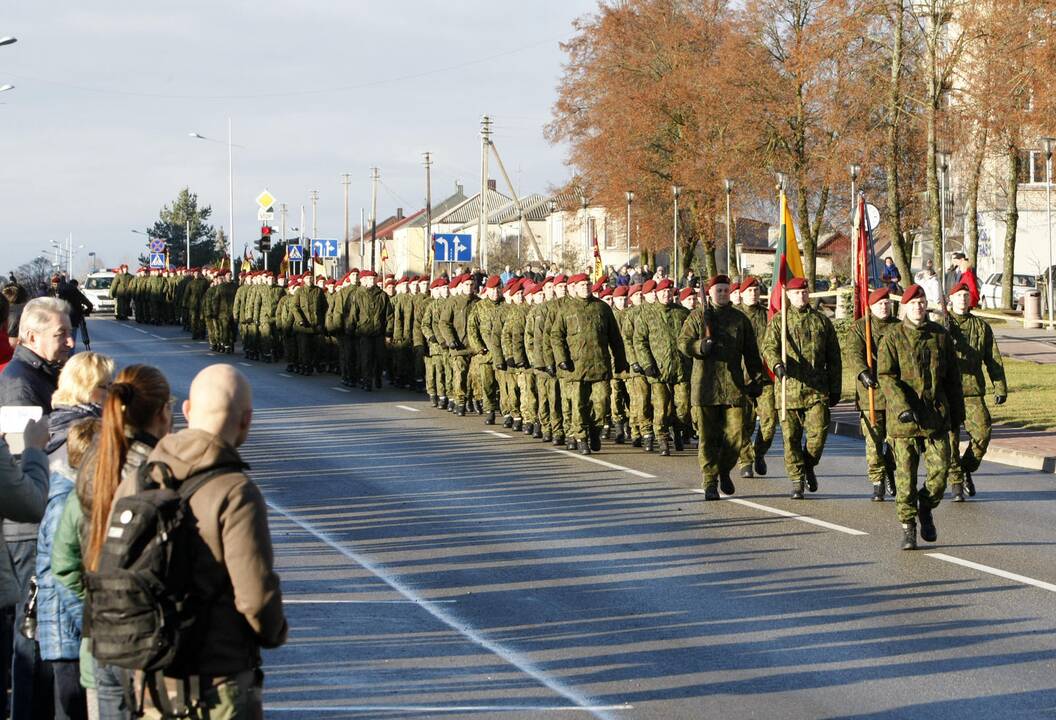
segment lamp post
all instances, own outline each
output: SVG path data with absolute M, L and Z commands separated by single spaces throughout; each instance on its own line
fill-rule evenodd
M 634 191 L 626 191 L 625 195 L 627 204 L 626 209 L 626 256 L 626 265 L 630 268 L 631 256 L 632 213 L 632 205 L 634 198 Z
M 850 164 L 849 169 L 851 180 L 851 208 L 852 228 L 856 218 L 857 206 L 857 180 L 862 167 L 858 164 Z M 857 244 L 859 240 L 858 235 L 861 231 L 860 228 L 858 234 L 852 231 L 851 236 L 851 266 L 853 269 L 851 275 L 851 282 L 852 290 L 857 290 L 857 274 L 858 270 L 857 265 L 858 249 Z
M 733 250 L 732 215 L 731 206 L 731 198 L 734 182 L 727 177 L 724 181 L 726 212 L 727 258 L 727 273 L 732 277 L 735 273 L 735 257 Z M 739 267 L 736 272 L 739 273 Z
M 949 168 L 949 153 L 943 152 L 937 152 L 936 157 L 941 171 L 940 180 L 939 206 L 940 212 L 940 245 L 937 253 L 939 261 L 938 275 L 943 298 L 946 292 L 945 269 L 945 222 L 946 200 L 946 190 Z
M 583 233 L 585 253 L 585 258 L 589 259 L 591 255 L 589 232 L 588 200 L 585 196 L 581 196 L 581 208 L 583 213 L 582 218 Z
M 1053 255 L 1052 232 L 1052 205 L 1051 200 L 1052 176 L 1052 155 L 1054 139 L 1047 137 L 1042 140 L 1046 161 L 1046 207 L 1049 267 L 1046 273 L 1046 283 L 1048 311 L 1050 331 L 1056 329 L 1056 325 L 1053 324 L 1054 315 L 1053 302 Z M 1012 268 L 1006 268 L 1005 272 L 1012 272 Z
M 676 185 L 672 185 L 673 199 L 673 248 L 672 261 L 670 271 L 670 276 L 677 285 L 679 275 L 678 270 L 679 257 L 678 256 L 678 229 L 679 225 L 678 204 L 678 200 L 682 192 L 682 186 Z
M 93 274 L 96 270 L 96 252 L 92 251 L 87 253 L 91 260 L 91 271 Z
M 232 122 L 230 116 L 228 119 L 228 136 L 227 140 L 228 156 L 228 183 L 229 205 L 229 243 L 230 265 L 232 276 L 237 278 L 235 267 L 235 235 L 233 215 L 233 161 Z M 223 142 L 202 135 L 196 132 L 190 132 L 189 136 L 196 139 L 221 143 Z
M 13 44 L 17 42 L 17 38 L 9 36 L 0 37 L 0 47 L 9 45 Z M 2 84 L 0 87 L 0 92 L 8 91 L 14 89 L 14 86 L 10 84 Z
M 548 233 L 549 248 L 548 255 L 548 261 L 552 267 L 554 263 L 554 238 L 553 217 L 557 208 L 557 203 L 555 199 L 550 199 L 547 204 L 549 212 L 548 217 L 549 226 Z

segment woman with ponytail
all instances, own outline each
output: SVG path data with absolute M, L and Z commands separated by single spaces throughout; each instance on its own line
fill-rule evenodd
M 92 572 L 97 567 L 109 522 L 109 517 L 117 489 L 122 479 L 134 476 L 145 462 L 157 442 L 172 429 L 172 409 L 169 383 L 157 368 L 145 365 L 133 365 L 122 369 L 111 386 L 103 408 L 102 424 L 93 453 L 85 462 L 78 476 L 77 495 L 83 510 L 82 542 L 85 569 Z M 131 710 L 125 700 L 124 689 L 127 676 L 120 669 L 95 663 L 95 681 L 101 719 L 105 720 L 131 718 Z M 90 636 L 90 628 L 85 628 L 84 635 Z

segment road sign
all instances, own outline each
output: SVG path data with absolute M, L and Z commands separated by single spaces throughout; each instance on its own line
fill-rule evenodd
M 258 220 L 265 224 L 271 225 L 273 221 L 274 215 L 273 207 L 269 206 L 270 207 L 261 207 L 258 211 Z
M 164 253 L 166 249 L 166 243 L 164 240 L 156 239 L 152 239 L 149 243 L 149 248 L 152 253 Z
M 288 245 L 288 259 L 291 261 L 303 261 L 303 247 L 300 245 Z
M 165 255 L 159 252 L 151 252 L 149 266 L 152 269 L 165 269 L 166 266 Z
M 312 242 L 312 257 L 333 258 L 339 257 L 339 242 L 335 239 L 317 239 Z
M 261 194 L 257 196 L 256 201 L 258 205 L 262 210 L 266 210 L 270 208 L 274 205 L 275 199 L 266 188 Z
M 435 260 L 439 262 L 469 262 L 472 258 L 472 236 L 468 234 L 434 234 L 434 248 Z

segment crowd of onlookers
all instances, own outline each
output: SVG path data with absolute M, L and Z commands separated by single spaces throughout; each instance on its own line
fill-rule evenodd
M 22 288 L 11 282 L 0 293 L 0 358 L 6 357 L 0 377 L 0 406 L 40 407 L 42 418 L 26 421 L 23 431 L 0 439 L 0 718 L 132 718 L 143 705 L 156 713 L 175 698 L 192 709 L 190 717 L 258 717 L 261 713 L 260 648 L 282 645 L 287 631 L 278 579 L 272 568 L 272 552 L 263 497 L 246 474 L 237 449 L 247 437 L 252 417 L 251 389 L 243 375 L 229 365 L 211 365 L 196 376 L 182 409 L 188 428 L 173 433 L 174 402 L 168 381 L 158 368 L 135 364 L 117 371 L 114 359 L 89 351 L 76 352 L 70 303 L 59 297 L 27 298 Z M 161 466 L 174 486 L 211 470 L 186 504 L 193 516 L 194 538 L 179 548 L 192 567 L 190 595 L 198 601 L 193 645 L 185 646 L 183 671 L 161 678 L 99 660 L 90 625 L 93 579 L 128 519 L 110 517 L 115 502 L 154 486 L 147 469 Z

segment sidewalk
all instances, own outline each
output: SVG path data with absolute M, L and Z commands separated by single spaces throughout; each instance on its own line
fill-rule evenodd
M 1056 473 L 1056 433 L 1052 432 L 1019 428 L 1003 425 L 994 425 L 992 439 L 985 460 L 1045 473 Z M 858 438 L 862 437 L 859 424 L 859 415 L 852 402 L 844 402 L 832 409 L 830 427 L 830 432 L 842 436 Z M 1056 346 L 1052 353 L 1056 358 Z
M 1003 356 L 1044 364 L 1056 363 L 1056 333 L 1046 329 L 1025 329 L 1021 327 L 1007 326 L 996 326 L 994 330 L 994 335 Z

